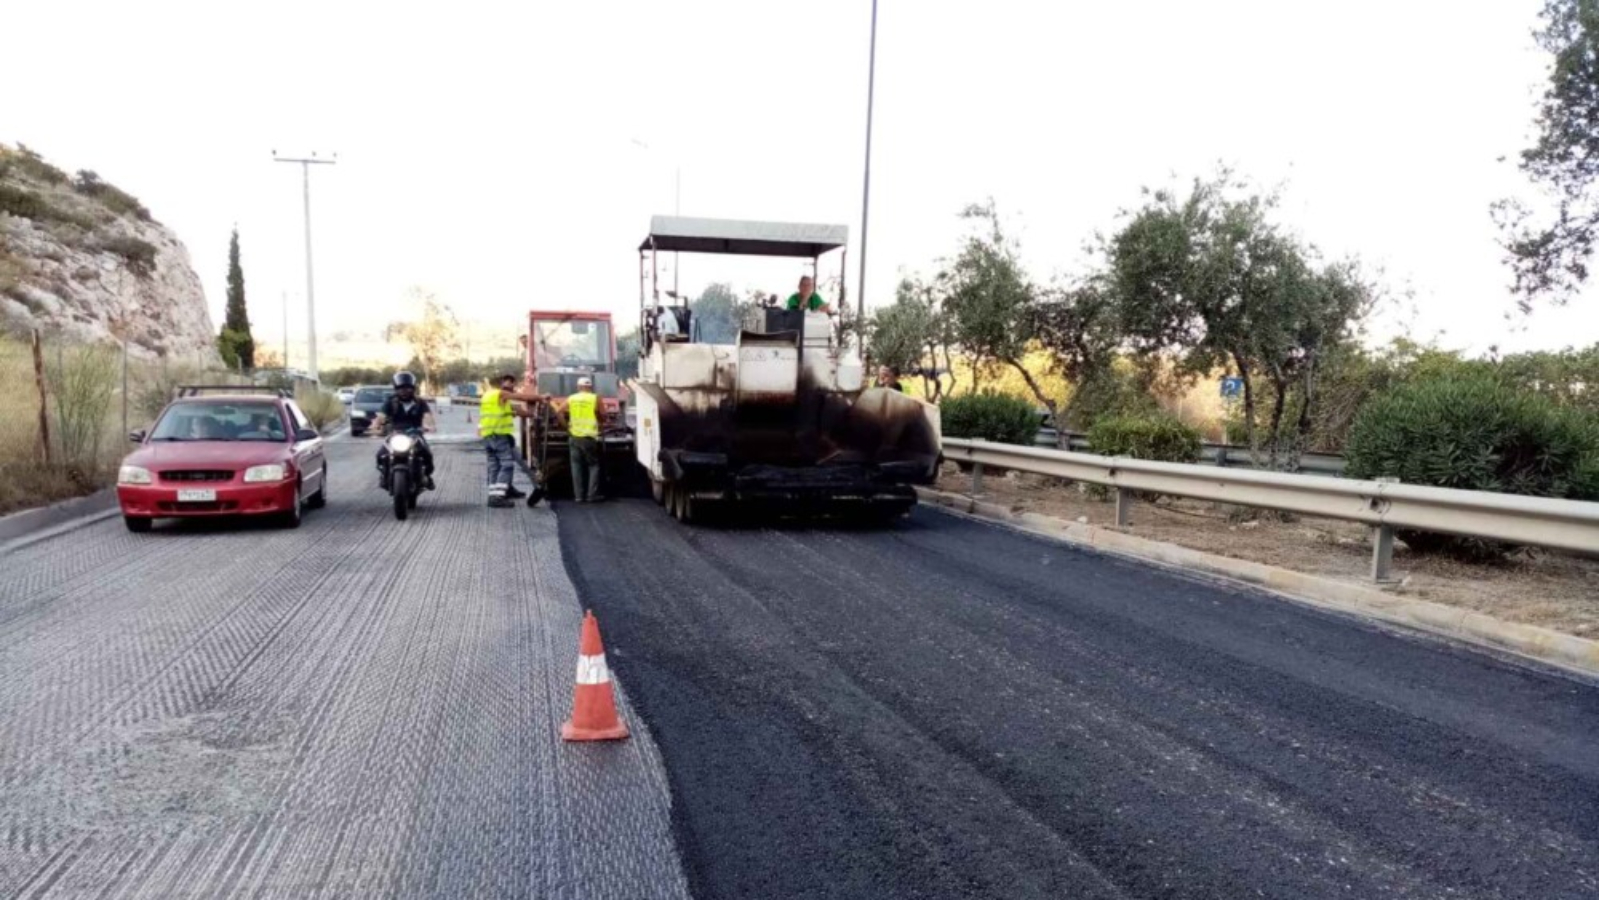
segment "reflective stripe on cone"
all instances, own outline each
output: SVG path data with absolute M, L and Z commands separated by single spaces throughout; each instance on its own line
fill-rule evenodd
M 573 713 L 570 719 L 561 726 L 562 739 L 569 741 L 590 741 L 622 739 L 628 737 L 628 729 L 618 716 L 597 622 L 591 611 L 586 613 L 583 621 L 580 644 L 580 654 L 576 671 Z

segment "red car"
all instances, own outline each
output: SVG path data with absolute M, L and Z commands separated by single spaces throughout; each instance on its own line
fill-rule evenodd
M 117 494 L 127 528 L 134 532 L 148 532 L 156 518 L 206 516 L 274 516 L 284 527 L 299 527 L 304 509 L 323 507 L 327 496 L 327 465 L 323 439 L 287 393 L 236 387 L 184 387 L 164 410 L 149 433 L 135 431 L 129 437 L 141 447 L 125 458 L 119 472 Z

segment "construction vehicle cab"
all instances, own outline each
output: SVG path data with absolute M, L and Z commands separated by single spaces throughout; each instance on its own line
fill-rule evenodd
M 640 248 L 641 361 L 633 400 L 637 419 L 636 452 L 656 498 L 679 520 L 690 521 L 716 508 L 761 506 L 780 514 L 816 514 L 892 519 L 915 505 L 915 485 L 933 481 L 941 448 L 938 408 L 893 390 L 865 387 L 864 367 L 856 340 L 839 329 L 830 313 L 780 308 L 775 302 L 746 307 L 742 327 L 730 345 L 699 342 L 690 311 L 678 297 L 673 304 L 661 303 L 655 259 L 661 252 L 727 254 L 810 259 L 813 278 L 824 256 L 839 250 L 842 273 L 847 226 L 742 221 L 656 216 Z
M 625 421 L 626 388 L 619 381 L 616 363 L 616 341 L 610 313 L 533 311 L 528 314 L 528 331 L 521 341 L 525 351 L 527 380 L 545 397 L 522 422 L 522 452 L 548 492 L 562 493 L 570 487 L 566 400 L 576 391 L 579 378 L 590 377 L 598 396 L 602 431 L 602 455 L 608 471 L 621 472 L 630 467 L 633 456 L 633 436 Z

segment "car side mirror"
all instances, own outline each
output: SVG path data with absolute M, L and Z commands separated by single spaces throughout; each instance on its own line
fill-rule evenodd
M 146 431 L 141 429 L 142 430 L 135 430 L 128 433 L 128 438 L 130 442 L 137 444 L 142 444 L 146 438 Z
M 318 439 L 320 436 L 319 432 L 314 429 L 308 428 L 303 428 L 296 430 L 294 437 L 296 443 L 306 442 Z

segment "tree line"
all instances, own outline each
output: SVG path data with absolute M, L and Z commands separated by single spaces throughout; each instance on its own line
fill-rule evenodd
M 1033 399 L 1065 426 L 1085 429 L 1105 414 L 1153 407 L 1152 395 L 1162 387 L 1225 374 L 1241 379 L 1240 423 L 1245 441 L 1278 468 L 1292 468 L 1311 441 L 1323 368 L 1329 356 L 1354 341 L 1361 323 L 1380 297 L 1380 289 L 1355 259 L 1325 261 L 1318 250 L 1275 221 L 1276 195 L 1251 192 L 1243 182 L 1225 170 L 1213 178 L 1196 180 L 1188 190 L 1146 190 L 1141 206 L 1124 214 L 1115 232 L 1095 238 L 1088 271 L 1042 283 L 1029 273 L 992 200 L 961 212 L 969 233 L 935 273 L 903 278 L 892 304 L 873 313 L 867 327 L 871 359 L 922 379 L 927 396 L 935 400 L 962 389 L 956 360 L 965 360 L 977 391 L 980 372 L 997 367 L 1017 374 Z M 1061 376 L 1071 387 L 1067 396 L 1045 388 L 1042 374 Z

